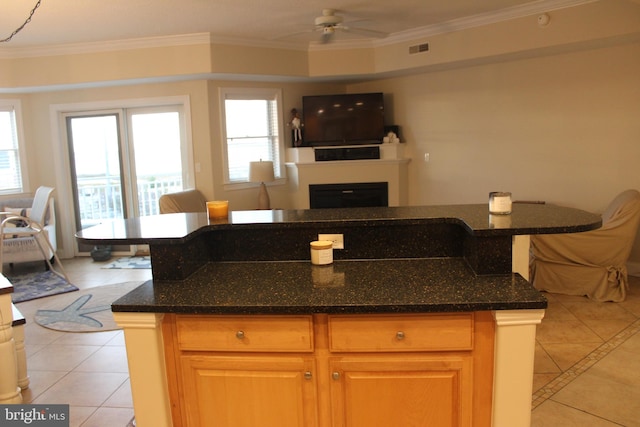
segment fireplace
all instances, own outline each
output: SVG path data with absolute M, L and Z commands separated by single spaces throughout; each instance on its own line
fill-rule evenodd
M 317 184 L 309 184 L 309 196 L 310 208 L 366 207 L 388 206 L 388 182 L 368 182 L 366 183 Z
M 345 184 L 350 187 L 361 184 L 386 186 L 382 196 L 377 196 L 376 204 L 381 204 L 385 206 L 403 206 L 408 204 L 408 169 L 409 159 L 373 159 L 329 161 L 314 161 L 312 155 L 310 159 L 286 162 L 288 183 L 291 197 L 291 204 L 294 209 L 308 209 L 312 207 L 310 203 L 312 187 L 318 186 Z M 340 192 L 338 197 L 333 196 L 334 200 L 342 199 L 344 194 L 345 203 L 357 203 L 348 194 Z M 372 196 L 368 196 L 369 204 L 373 202 Z M 349 190 L 353 188 L 338 188 L 342 190 Z M 327 198 L 324 192 L 323 200 Z

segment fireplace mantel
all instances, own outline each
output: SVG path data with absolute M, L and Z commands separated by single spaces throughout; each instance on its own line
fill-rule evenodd
M 289 185 L 291 190 L 293 206 L 294 209 L 306 209 L 310 208 L 309 199 L 309 184 L 333 184 L 379 182 L 388 182 L 388 198 L 389 206 L 402 206 L 408 204 L 408 165 L 411 159 L 376 159 L 374 160 L 359 160 L 292 162 L 287 162 L 286 165 Z

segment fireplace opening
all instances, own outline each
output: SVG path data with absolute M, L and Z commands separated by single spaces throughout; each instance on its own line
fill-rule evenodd
M 388 206 L 388 182 L 369 182 L 367 183 L 322 184 L 315 184 L 309 185 L 310 206 L 312 209 L 319 208 L 361 207 L 373 207 Z

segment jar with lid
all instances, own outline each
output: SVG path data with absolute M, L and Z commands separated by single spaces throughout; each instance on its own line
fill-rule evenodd
M 310 247 L 311 263 L 315 265 L 327 265 L 333 263 L 333 241 L 326 241 L 320 240 L 310 242 Z

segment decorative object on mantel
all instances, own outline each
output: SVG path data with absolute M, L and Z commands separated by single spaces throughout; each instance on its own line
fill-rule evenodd
M 383 143 L 391 143 L 395 144 L 400 143 L 400 140 L 396 134 L 397 133 L 391 132 L 390 132 L 386 135 L 388 136 L 383 137 Z
M 41 0 L 38 0 L 33 8 L 31 9 L 29 14 L 25 21 L 17 28 L 7 37 L 3 39 L 0 39 L 0 43 L 3 43 L 11 41 L 15 35 L 21 31 L 27 24 L 31 22 L 33 16 L 41 4 Z
M 34 317 L 37 324 L 48 328 L 68 332 L 99 332 L 120 329 L 113 319 L 110 305 L 116 300 L 145 282 L 139 281 L 121 283 L 90 288 L 76 293 L 59 297 L 38 309 Z
M 260 188 L 258 196 L 258 209 L 265 210 L 270 209 L 270 201 L 265 182 L 271 182 L 275 180 L 273 165 L 273 161 L 263 161 L 261 160 L 257 162 L 250 162 L 249 182 L 260 183 Z
M 291 126 L 292 142 L 292 146 L 297 147 L 302 144 L 303 140 L 302 128 L 304 125 L 301 121 L 299 114 L 296 108 L 291 108 L 291 119 L 287 126 Z

